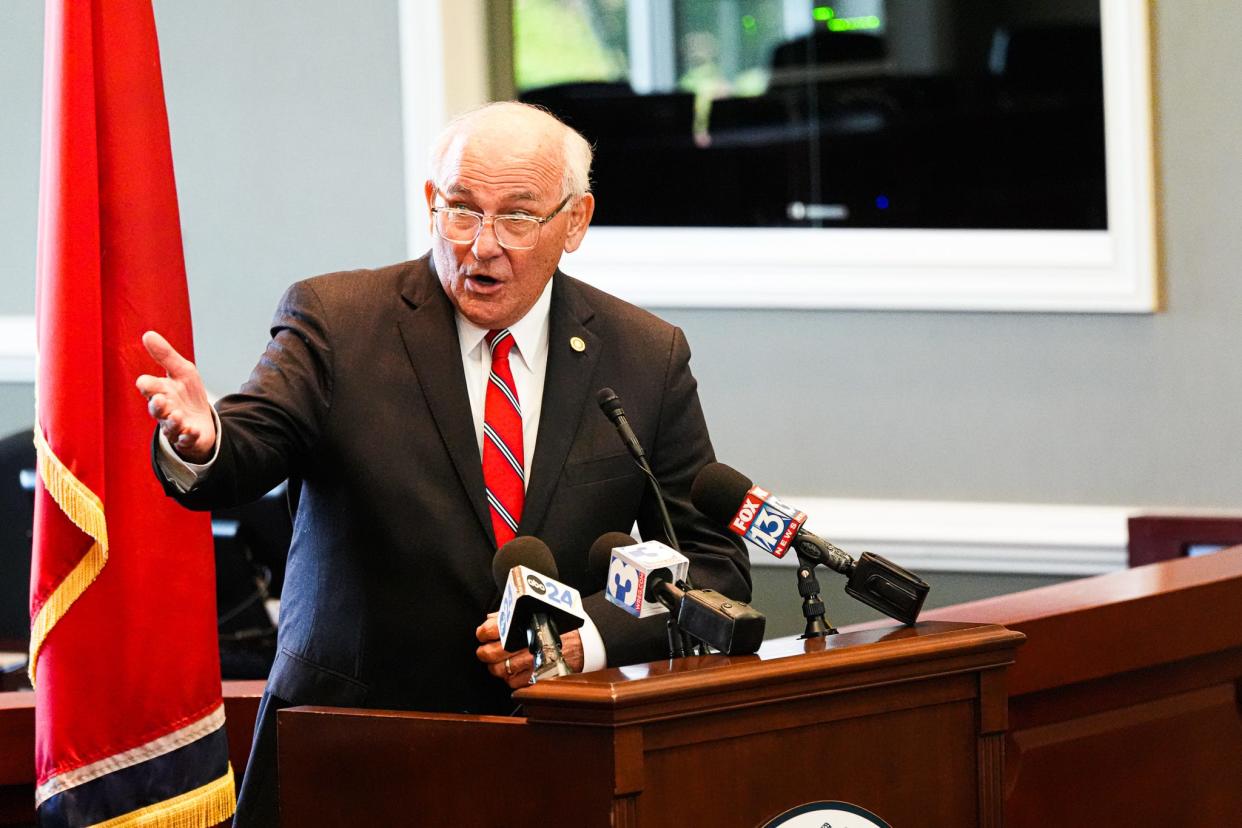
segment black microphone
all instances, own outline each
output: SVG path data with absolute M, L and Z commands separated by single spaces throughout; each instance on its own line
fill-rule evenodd
M 630 425 L 623 409 L 619 398 L 611 387 L 603 387 L 597 393 L 597 400 L 601 409 L 613 423 L 627 448 L 636 459 L 645 464 L 645 453 Z
M 658 569 L 649 576 L 647 591 L 648 600 L 658 600 L 676 616 L 678 626 L 682 632 L 706 644 L 716 651 L 730 655 L 754 654 L 762 643 L 767 618 L 747 603 L 733 600 L 714 590 L 703 588 L 691 588 L 684 582 L 674 582 L 668 569 Z
M 613 548 L 629 546 L 638 542 L 631 535 L 618 531 L 602 534 L 592 545 L 588 553 L 587 575 L 588 583 L 602 585 L 605 592 L 608 586 L 607 582 L 612 556 Z
M 848 577 L 845 592 L 852 597 L 905 624 L 914 625 L 930 588 L 920 577 L 878 555 L 865 551 L 858 561 L 833 544 L 802 527 L 807 515 L 786 505 L 736 470 L 722 463 L 710 463 L 699 472 L 691 488 L 691 502 L 705 515 L 722 523 L 752 546 L 781 557 L 791 545 L 802 560 L 823 565 Z
M 647 478 L 653 490 L 668 544 L 674 549 L 680 551 L 679 546 L 660 486 L 647 460 L 643 449 L 629 423 L 617 394 L 609 387 L 603 387 L 597 393 L 597 401 L 602 411 L 614 425 L 623 443 Z
M 573 672 L 563 657 L 560 634 L 581 627 L 586 619 L 578 591 L 556 580 L 557 568 L 550 550 L 541 540 L 527 536 L 513 538 L 499 549 L 493 561 L 493 576 L 498 588 L 503 592 L 498 621 L 502 646 L 511 652 L 525 644 L 534 657 L 531 684 L 545 677 L 567 675 Z

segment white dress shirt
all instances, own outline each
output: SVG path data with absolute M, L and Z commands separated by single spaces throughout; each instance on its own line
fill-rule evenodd
M 525 481 L 529 481 L 539 425 L 546 373 L 552 283 L 550 279 L 539 298 L 525 316 L 508 329 L 516 343 L 508 356 L 522 412 Z M 483 339 L 489 330 L 477 326 L 457 313 L 456 324 L 463 367 L 480 459 L 483 451 L 483 429 L 486 393 L 491 369 L 491 353 Z M 177 455 L 161 430 L 159 437 L 159 451 L 157 460 L 161 469 L 181 492 L 189 491 L 207 472 L 218 454 L 221 431 L 220 419 L 213 408 L 217 439 L 213 457 L 204 464 L 189 463 Z M 580 632 L 584 653 L 584 672 L 602 669 L 606 664 L 606 654 L 602 638 L 592 620 L 588 617 Z

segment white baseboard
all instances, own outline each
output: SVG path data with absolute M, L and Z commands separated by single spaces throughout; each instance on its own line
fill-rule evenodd
M 865 550 L 882 555 L 916 572 L 1004 573 L 1050 575 L 1092 575 L 1124 569 L 1127 565 L 1127 517 L 1140 511 L 1134 507 L 822 498 L 789 496 L 785 501 L 809 513 L 808 528 L 856 557 Z M 796 557 L 790 553 L 783 560 L 755 552 L 751 557 L 752 566 L 796 566 Z
M 36 349 L 35 322 L 33 316 L 0 316 L 0 383 L 33 383 L 35 379 L 35 355 Z

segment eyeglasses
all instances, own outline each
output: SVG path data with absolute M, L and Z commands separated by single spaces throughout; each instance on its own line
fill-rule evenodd
M 525 250 L 533 248 L 537 244 L 542 226 L 563 211 L 572 196 L 566 196 L 553 212 L 543 217 L 516 214 L 488 215 L 464 208 L 444 206 L 434 206 L 430 209 L 435 218 L 436 232 L 450 243 L 466 245 L 473 244 L 481 233 L 485 221 L 491 220 L 498 243 L 504 248 L 512 250 Z M 436 193 L 447 199 L 437 188 Z

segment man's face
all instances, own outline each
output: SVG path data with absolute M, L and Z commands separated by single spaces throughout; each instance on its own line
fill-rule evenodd
M 442 287 L 459 312 L 472 323 L 489 330 L 507 327 L 521 319 L 535 303 L 557 267 L 562 253 L 575 251 L 584 235 L 593 207 L 591 195 L 570 202 L 563 211 L 542 226 L 536 245 L 528 250 L 512 250 L 499 246 L 492 222 L 486 221 L 474 244 L 457 244 L 442 238 L 433 231 L 433 256 Z M 441 165 L 439 189 L 429 180 L 425 189 L 428 205 L 461 207 L 488 215 L 521 214 L 542 217 L 552 213 L 563 199 L 560 151 L 547 136 L 488 130 L 458 139 L 449 149 Z

